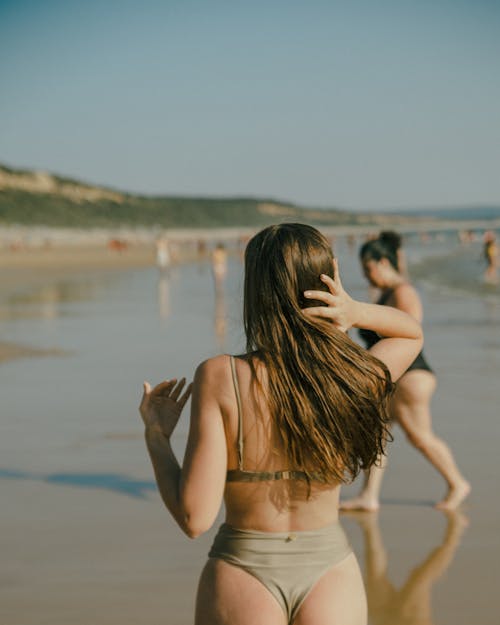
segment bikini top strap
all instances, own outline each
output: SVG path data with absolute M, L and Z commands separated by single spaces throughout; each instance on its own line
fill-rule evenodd
M 242 412 L 242 408 L 240 392 L 236 371 L 235 360 L 233 356 L 230 356 L 231 369 L 234 388 L 236 397 L 238 413 L 238 439 L 237 444 L 238 466 L 239 470 L 243 470 L 243 431 Z

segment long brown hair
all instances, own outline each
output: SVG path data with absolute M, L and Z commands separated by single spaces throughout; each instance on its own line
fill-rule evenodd
M 388 432 L 387 398 L 392 388 L 389 371 L 386 366 L 355 343 L 343 332 L 327 321 L 313 319 L 302 312 L 302 308 L 320 303 L 303 298 L 304 290 L 327 290 L 320 278 L 321 273 L 333 277 L 333 254 L 327 239 L 315 228 L 302 224 L 289 223 L 266 227 L 249 241 L 245 254 L 244 321 L 248 352 L 253 352 L 264 363 L 268 376 L 267 402 L 280 439 L 292 469 L 304 471 L 312 480 L 319 476 L 327 483 L 345 482 L 373 464 L 383 451 Z

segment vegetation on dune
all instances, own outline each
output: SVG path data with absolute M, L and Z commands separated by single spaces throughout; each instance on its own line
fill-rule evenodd
M 15 224 L 30 226 L 72 227 L 76 228 L 119 227 L 205 228 L 218 227 L 257 227 L 281 221 L 303 221 L 319 225 L 351 225 L 362 224 L 378 227 L 384 224 L 398 224 L 419 221 L 417 216 L 364 214 L 333 209 L 318 210 L 265 198 L 215 198 L 136 195 L 85 183 L 44 172 L 15 169 L 0 165 L 0 225 Z
M 76 202 L 55 193 L 36 193 L 9 189 L 0 191 L 0 223 L 14 223 L 28 225 L 40 225 L 66 227 L 104 227 L 122 225 L 135 226 L 191 227 L 252 226 L 262 225 L 286 219 L 305 219 L 318 223 L 341 224 L 357 222 L 348 213 L 329 211 L 315 211 L 312 215 L 307 209 L 276 204 L 276 206 L 283 206 L 283 210 L 274 212 L 263 210 L 261 206 L 269 206 L 269 202 L 250 199 L 231 198 L 215 199 L 166 197 L 152 198 L 136 196 L 128 196 L 120 203 L 107 200 Z
M 0 165 L 0 223 L 7 224 L 37 225 L 71 227 L 158 226 L 169 228 L 251 226 L 258 226 L 284 220 L 305 220 L 320 224 L 340 224 L 357 223 L 357 216 L 338 210 L 315 210 L 267 199 L 245 198 L 209 198 L 164 196 L 154 197 L 135 195 L 85 184 L 77 181 L 44 173 L 9 168 Z

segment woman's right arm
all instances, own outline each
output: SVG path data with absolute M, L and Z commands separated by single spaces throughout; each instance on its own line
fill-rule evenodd
M 181 467 L 172 450 L 170 439 L 190 392 L 190 388 L 179 398 L 183 383 L 175 380 L 163 382 L 152 389 L 148 383 L 144 383 L 144 393 L 140 408 L 145 426 L 145 439 L 152 463 L 159 491 L 165 505 L 183 531 L 190 537 L 194 538 L 207 531 L 213 523 L 221 506 L 225 484 L 227 456 L 225 433 L 220 406 L 217 399 L 217 390 L 223 386 L 224 373 L 227 377 L 227 367 L 223 367 L 225 357 L 217 357 L 204 362 L 197 369 L 194 380 L 189 434 L 183 462 Z
M 330 320 L 341 330 L 346 331 L 352 327 L 369 329 L 377 333 L 382 339 L 370 348 L 370 353 L 379 359 L 388 367 L 393 381 L 397 380 L 408 368 L 415 359 L 422 348 L 423 342 L 423 334 L 420 324 L 409 314 L 391 307 L 354 301 L 343 288 L 340 279 L 337 262 L 334 260 L 334 279 L 322 274 L 321 279 L 330 291 L 306 291 L 303 295 L 307 298 L 323 301 L 327 306 L 314 307 L 303 309 L 305 314 Z
M 354 308 L 351 327 L 369 329 L 377 333 L 382 338 L 370 348 L 369 352 L 383 362 L 389 368 L 393 382 L 403 375 L 422 349 L 423 341 L 423 334 L 421 326 L 413 317 L 406 313 L 393 307 L 359 302 L 351 300 Z

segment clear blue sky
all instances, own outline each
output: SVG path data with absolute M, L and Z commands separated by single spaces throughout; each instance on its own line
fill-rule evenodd
M 201 195 L 254 195 L 278 198 L 313 205 L 368 209 L 500 202 L 500 0 L 324 1 L 174 0 L 131 2 L 127 0 L 0 1 L 0 162 L 13 166 L 36 167 L 136 192 Z

